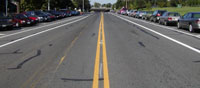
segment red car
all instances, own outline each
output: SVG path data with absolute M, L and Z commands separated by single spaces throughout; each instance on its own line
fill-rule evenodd
M 30 19 L 32 20 L 36 23 L 39 22 L 39 17 L 35 15 L 33 15 L 29 14 L 25 12 L 21 14 L 27 15 L 26 16 Z
M 22 14 L 14 14 L 13 17 L 14 27 L 19 27 L 24 26 L 31 25 L 35 24 L 34 20 L 29 19 L 26 15 Z

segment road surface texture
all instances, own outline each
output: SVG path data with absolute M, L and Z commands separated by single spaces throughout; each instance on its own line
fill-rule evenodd
M 133 18 L 112 13 L 93 13 L 84 15 L 66 18 L 58 21 L 46 23 L 31 27 L 23 28 L 21 30 L 5 31 L 0 31 L 0 88 L 200 88 L 200 33 L 195 33 L 191 34 L 185 30 L 179 30 L 172 26 L 168 27 Z

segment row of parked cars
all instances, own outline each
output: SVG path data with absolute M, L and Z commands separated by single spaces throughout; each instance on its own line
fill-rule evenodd
M 169 12 L 165 10 L 148 11 L 143 11 L 131 10 L 127 10 L 123 8 L 124 9 L 122 9 L 116 13 L 120 14 L 125 15 L 136 18 L 146 20 L 157 23 L 168 26 L 169 25 L 176 25 L 178 29 L 184 28 L 185 29 L 189 29 L 190 32 L 195 32 L 195 30 L 199 30 L 200 28 L 200 12 L 191 12 L 184 14 L 186 15 L 181 16 L 180 13 L 176 12 Z
M 79 11 L 73 10 L 60 9 L 62 10 L 56 11 L 57 10 L 43 11 L 28 11 L 17 14 L 9 14 L 9 16 L 5 16 L 5 14 L 0 12 L 0 30 L 10 30 L 14 28 L 14 27 L 18 28 L 19 27 L 27 26 L 31 26 L 41 22 L 48 22 L 67 17 L 80 15 L 83 14 Z

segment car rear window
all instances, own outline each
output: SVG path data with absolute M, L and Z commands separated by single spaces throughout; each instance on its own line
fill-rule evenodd
M 200 13 L 194 13 L 192 17 L 195 18 L 200 18 Z
M 168 16 L 180 16 L 180 14 L 178 13 L 168 13 Z

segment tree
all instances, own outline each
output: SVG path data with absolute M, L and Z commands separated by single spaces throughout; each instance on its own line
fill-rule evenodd
M 102 5 L 100 3 L 96 2 L 94 3 L 94 7 L 98 8 Z

